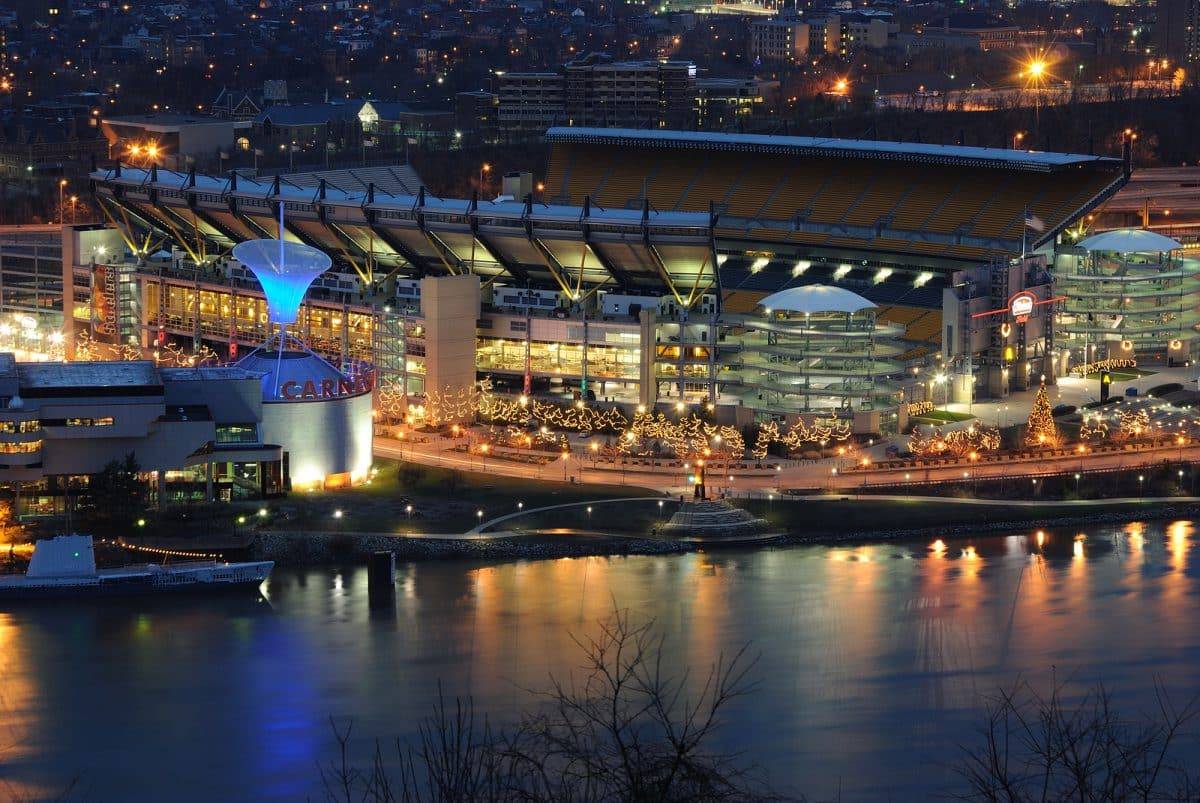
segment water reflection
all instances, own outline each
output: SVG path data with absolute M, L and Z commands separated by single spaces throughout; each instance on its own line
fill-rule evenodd
M 408 736 L 437 694 L 470 695 L 496 722 L 507 720 L 531 704 L 527 689 L 544 687 L 549 674 L 563 675 L 579 665 L 573 634 L 587 635 L 615 604 L 656 620 L 666 639 L 665 667 L 702 677 L 708 665 L 749 641 L 759 654 L 759 691 L 732 710 L 726 746 L 753 754 L 785 792 L 859 800 L 924 798 L 945 791 L 954 779 L 946 764 L 975 730 L 981 696 L 1021 676 L 1044 683 L 1053 671 L 1081 688 L 1102 677 L 1124 708 L 1151 702 L 1153 676 L 1183 692 L 1195 687 L 1200 656 L 1197 601 L 1188 572 L 1197 538 L 1191 521 L 1073 530 L 1047 528 L 1017 535 L 919 542 L 480 564 L 432 563 L 400 566 L 394 610 L 371 615 L 364 570 L 278 571 L 261 601 L 241 599 L 16 608 L 0 612 L 4 777 L 9 795 L 51 793 L 66 772 L 77 774 L 94 798 L 128 798 L 130 756 L 137 758 L 139 795 L 154 799 L 199 800 L 242 798 L 285 801 L 319 796 L 314 763 L 329 757 L 328 716 L 353 717 L 364 750 L 372 737 Z

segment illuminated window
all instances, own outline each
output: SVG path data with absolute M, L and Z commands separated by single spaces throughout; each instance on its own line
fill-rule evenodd
M 216 444 L 231 444 L 258 443 L 259 439 L 256 424 L 222 424 L 216 426 Z
M 42 440 L 26 442 L 18 443 L 0 443 L 0 453 L 7 454 L 32 453 L 41 450 Z

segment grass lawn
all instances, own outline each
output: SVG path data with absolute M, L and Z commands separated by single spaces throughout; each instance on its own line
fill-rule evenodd
M 903 501 L 893 500 L 838 499 L 826 501 L 739 499 L 736 504 L 765 519 L 779 529 L 794 533 L 830 533 L 878 529 L 910 529 L 945 527 L 1008 521 L 1050 520 L 1059 517 L 1137 509 L 1139 505 L 1130 503 L 1079 507 L 1069 507 L 1049 503 L 1030 506 L 1013 506 L 1000 503 L 982 505 L 920 500 Z M 1162 499 L 1147 499 L 1148 504 L 1161 503 Z
M 352 489 L 295 493 L 271 505 L 276 512 L 270 526 L 279 529 L 330 530 L 384 532 L 463 532 L 478 524 L 477 510 L 483 510 L 485 520 L 517 510 L 517 502 L 523 502 L 525 509 L 572 502 L 629 497 L 654 496 L 651 491 L 633 486 L 572 484 L 559 481 L 518 478 L 424 466 L 392 460 L 378 460 L 375 465 L 379 472 L 369 483 Z M 413 509 L 411 516 L 405 510 L 409 504 Z M 337 510 L 343 511 L 340 518 L 334 518 Z
M 1120 382 L 1132 381 L 1138 378 L 1155 375 L 1155 371 L 1146 370 L 1135 368 L 1124 368 L 1116 370 L 1110 371 L 1111 381 Z M 1087 379 L 1099 381 L 1102 378 L 1100 372 L 1095 372 L 1087 375 Z
M 571 529 L 592 530 L 623 535 L 650 535 L 651 529 L 666 522 L 679 506 L 678 499 L 649 499 L 640 501 L 596 505 L 589 516 L 585 507 L 577 507 L 531 513 L 499 523 L 495 530 L 538 530 Z
M 969 420 L 975 418 L 973 414 L 944 410 L 934 410 L 914 417 L 914 421 L 921 423 L 935 423 L 958 422 Z

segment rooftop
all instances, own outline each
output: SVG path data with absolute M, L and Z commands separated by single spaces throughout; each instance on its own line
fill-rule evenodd
M 102 122 L 108 124 L 166 128 L 179 128 L 185 126 L 216 125 L 228 126 L 232 122 L 226 119 L 199 115 L 189 115 L 170 113 L 149 113 L 137 115 L 126 115 L 103 118 Z
M 158 370 L 152 360 L 138 361 L 109 361 L 64 363 L 48 362 L 15 363 L 22 391 L 26 388 L 80 388 L 161 387 L 162 383 Z
M 260 374 L 246 370 L 235 365 L 222 366 L 180 367 L 160 368 L 159 373 L 163 380 L 175 382 L 192 381 L 209 381 L 250 379 L 259 378 Z
M 854 313 L 864 309 L 875 308 L 876 304 L 845 288 L 816 284 L 784 289 L 762 299 L 759 303 L 765 310 L 807 313 L 811 314 L 829 312 Z

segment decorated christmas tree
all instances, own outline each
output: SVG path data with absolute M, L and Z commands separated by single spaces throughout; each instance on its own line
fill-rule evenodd
M 1036 395 L 1031 412 L 1028 418 L 1025 439 L 1026 445 L 1032 447 L 1044 447 L 1057 446 L 1060 442 L 1060 436 L 1053 418 L 1051 405 L 1044 383 L 1039 389 Z

